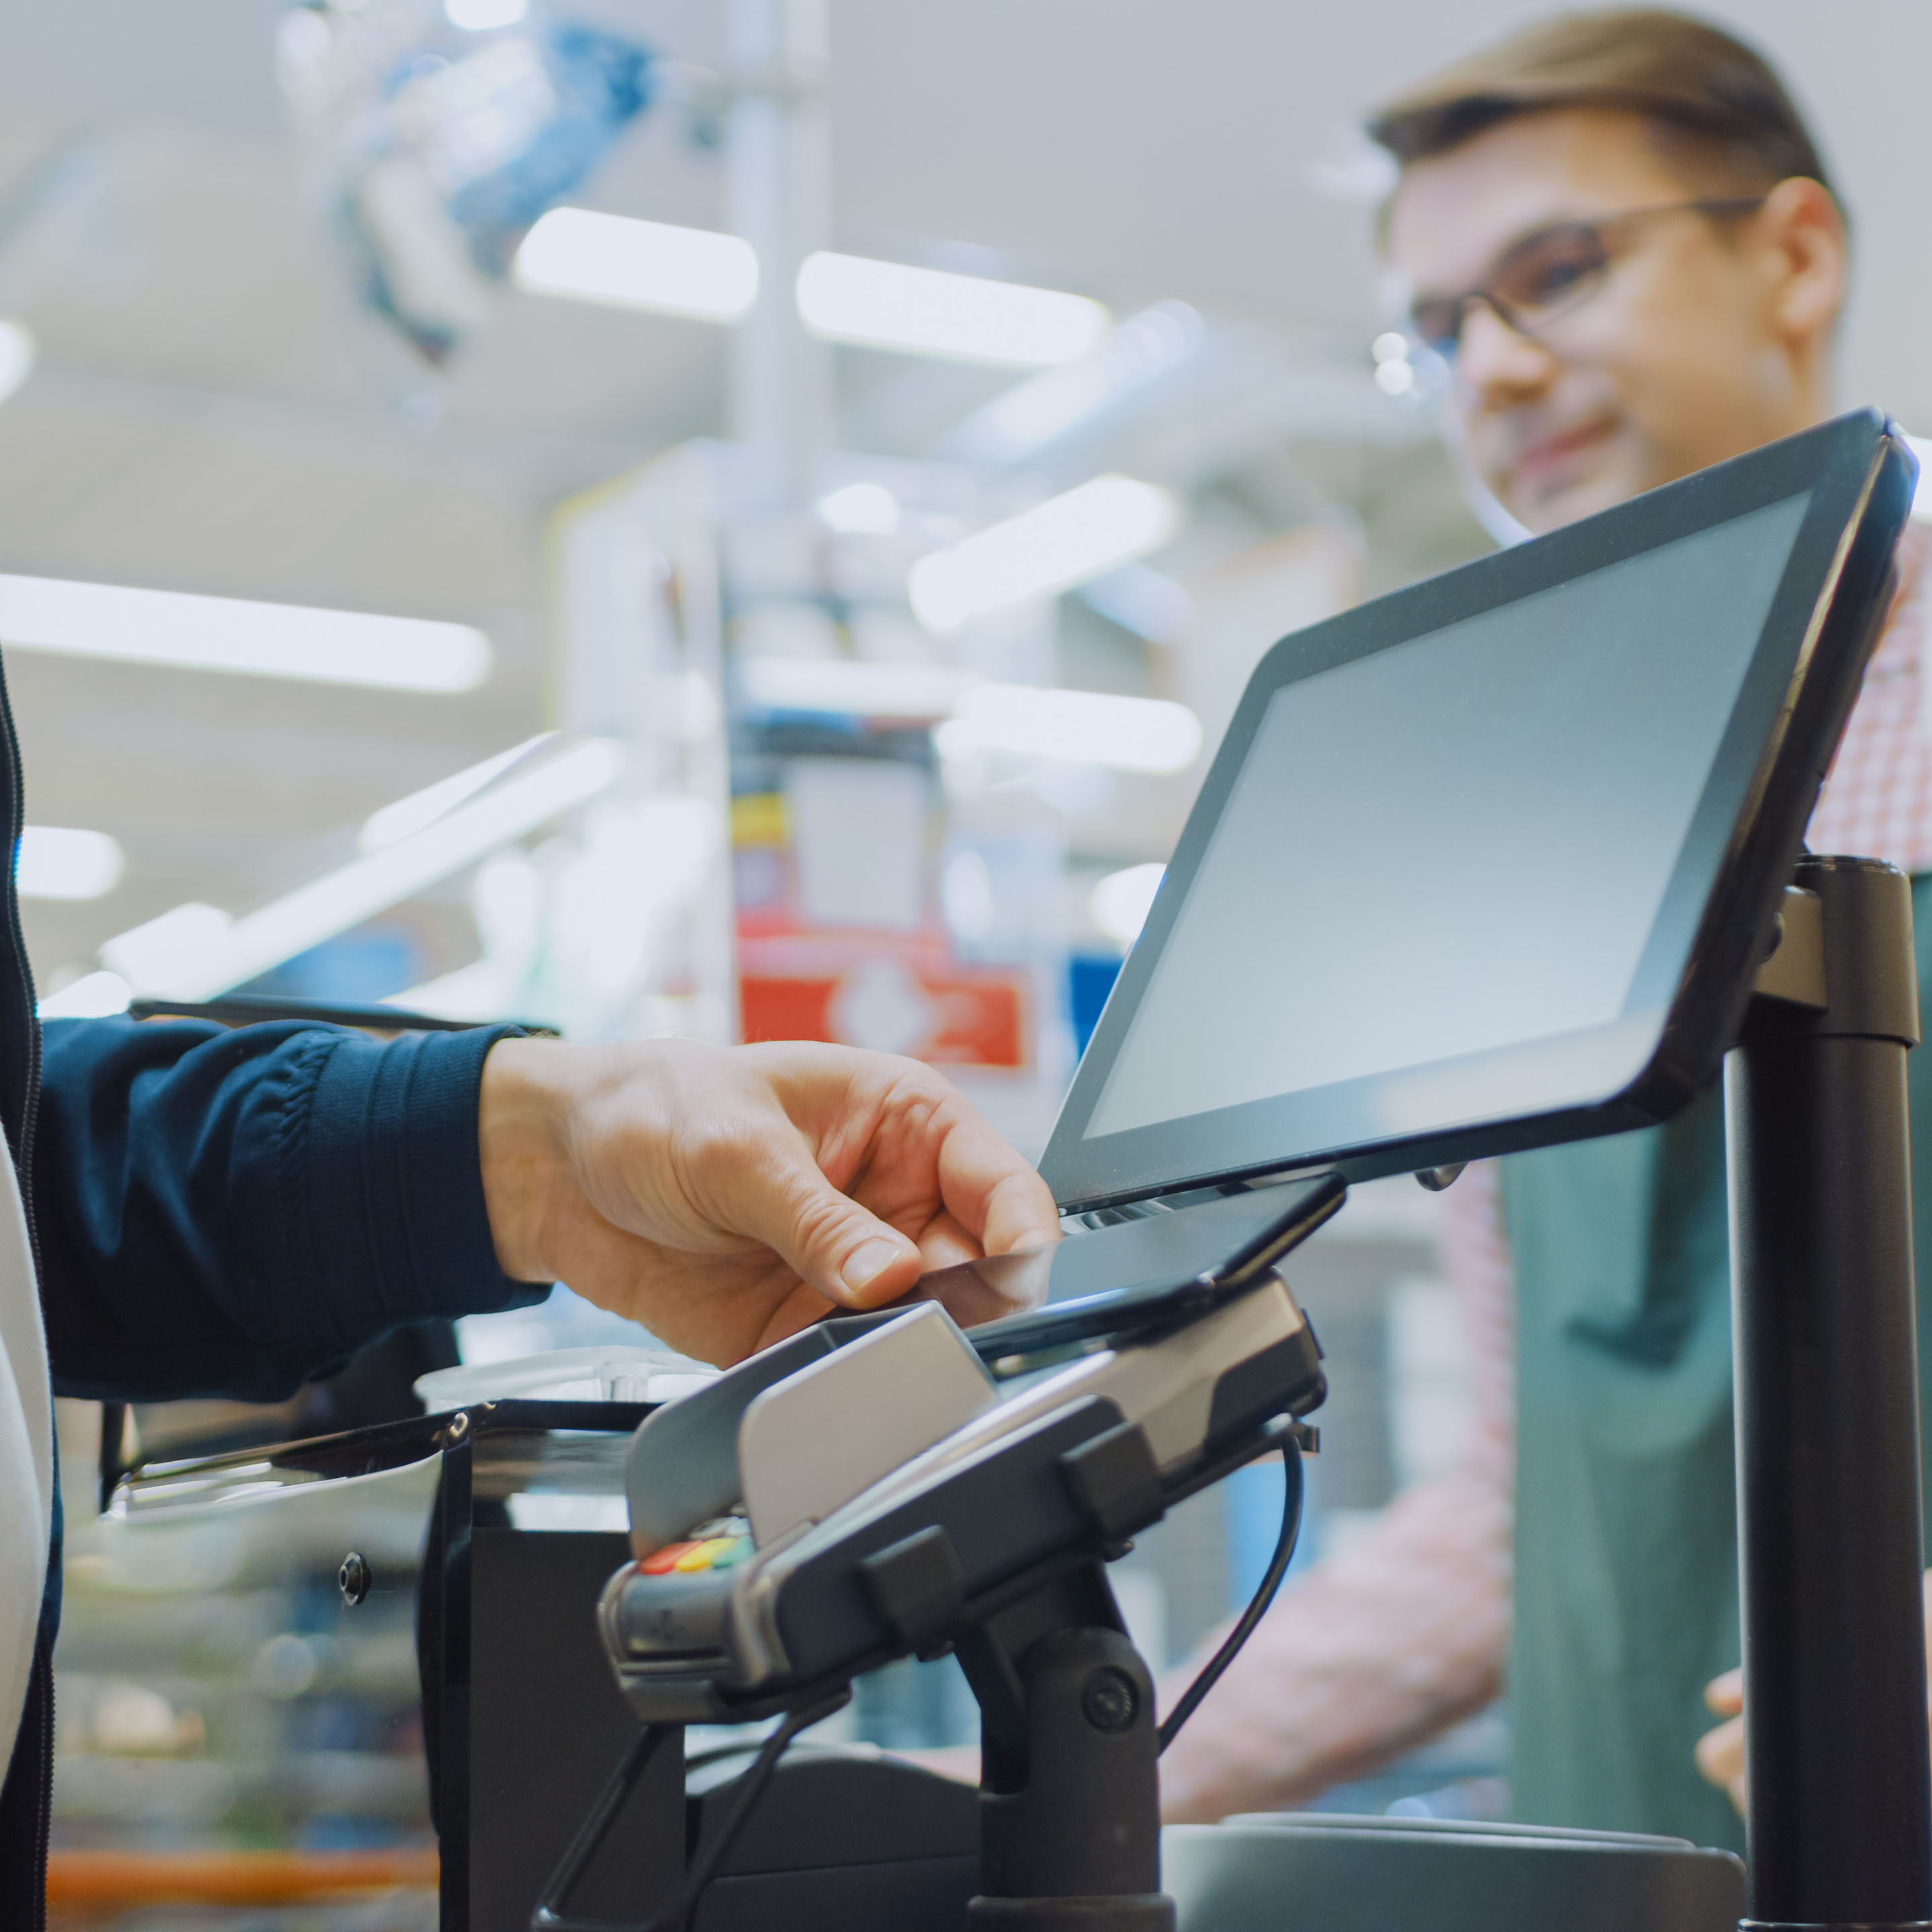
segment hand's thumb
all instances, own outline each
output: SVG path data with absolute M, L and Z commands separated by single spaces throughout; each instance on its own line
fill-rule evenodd
M 813 1289 L 833 1300 L 853 1306 L 877 1306 L 910 1287 L 921 1271 L 920 1253 L 913 1241 L 832 1186 L 814 1165 L 808 1163 L 794 1178 L 777 1224 L 764 1231 L 764 1237 Z

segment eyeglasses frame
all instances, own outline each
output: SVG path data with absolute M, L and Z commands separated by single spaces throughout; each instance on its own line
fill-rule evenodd
M 1666 214 L 1694 212 L 1714 221 L 1739 218 L 1758 212 L 1768 197 L 1760 196 L 1706 196 L 1594 216 L 1573 217 L 1532 230 L 1510 244 L 1497 257 L 1485 282 L 1453 296 L 1432 298 L 1420 306 L 1432 308 L 1440 303 L 1454 304 L 1457 323 L 1454 336 L 1431 338 L 1423 332 L 1412 308 L 1404 332 L 1413 344 L 1452 368 L 1460 351 L 1463 328 L 1472 305 L 1486 307 L 1510 332 L 1531 341 L 1542 340 L 1537 328 L 1574 312 L 1601 291 L 1600 280 L 1539 326 L 1529 326 L 1496 290 L 1495 284 L 1506 265 L 1526 250 L 1568 230 L 1591 232 L 1604 251 L 1605 269 L 1614 264 L 1618 255 L 1604 241 L 1602 231 Z

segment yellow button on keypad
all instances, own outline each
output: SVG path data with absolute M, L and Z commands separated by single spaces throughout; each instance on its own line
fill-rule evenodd
M 719 1556 L 731 1548 L 737 1539 L 734 1538 L 720 1538 L 707 1540 L 695 1545 L 677 1560 L 674 1568 L 678 1573 L 692 1574 L 711 1569 Z

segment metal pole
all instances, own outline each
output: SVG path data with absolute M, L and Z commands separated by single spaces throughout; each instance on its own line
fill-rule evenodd
M 763 508 L 802 508 L 818 485 L 832 432 L 831 348 L 806 331 L 797 311 L 794 288 L 800 266 L 809 254 L 830 245 L 830 123 L 826 94 L 829 33 L 827 0 L 731 0 L 726 14 L 734 96 L 727 136 L 730 224 L 758 252 L 760 283 L 754 305 L 733 334 L 730 386 L 731 434 L 744 464 L 740 481 L 752 502 Z
M 1932 1924 L 1932 1811 L 1921 1596 L 1920 1478 L 1906 1052 L 1919 1038 L 1909 882 L 1896 868 L 1872 860 L 1806 856 L 1795 883 L 1821 902 L 1822 984 L 1806 997 L 1757 998 L 1725 1068 L 1734 1297 L 1739 1518 L 1752 1927 L 1899 1928 Z M 1797 939 L 1788 936 L 1760 986 L 1790 994 Z

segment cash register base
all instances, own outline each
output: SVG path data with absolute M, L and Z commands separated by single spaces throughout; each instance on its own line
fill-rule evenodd
M 124 1482 L 92 1574 L 125 1569 L 130 1589 L 206 1594 L 210 1627 L 226 1614 L 220 1600 L 260 1592 L 268 1564 L 325 1577 L 332 1608 L 315 1631 L 342 1683 L 368 1675 L 413 1619 L 418 1641 L 425 1770 L 442 1854 L 438 1932 L 525 1932 L 541 1890 L 638 1726 L 613 1680 L 590 1606 L 629 1547 L 621 1532 L 526 1527 L 545 1511 L 511 1505 L 518 1496 L 622 1494 L 624 1457 L 640 1411 L 619 1406 L 503 1402 L 332 1438 L 140 1472 Z M 1188 1932 L 1731 1932 L 1742 1911 L 1742 1870 L 1735 1858 L 1670 1840 L 1310 1814 L 1166 1830 L 1160 1884 Z M 980 1794 L 866 1748 L 818 1748 L 803 1742 L 784 1759 L 699 1906 L 688 1932 L 962 1932 L 982 1881 Z M 584 1918 L 636 1924 L 677 1894 L 689 1848 L 708 1837 L 757 1745 L 658 1753 L 574 1900 Z M 211 1519 L 233 1524 L 244 1556 L 219 1573 L 169 1555 L 203 1550 Z M 1144 1682 L 1124 1639 L 1120 1656 L 1072 1660 Z M 334 1582 L 352 1552 L 364 1558 L 350 1591 Z

